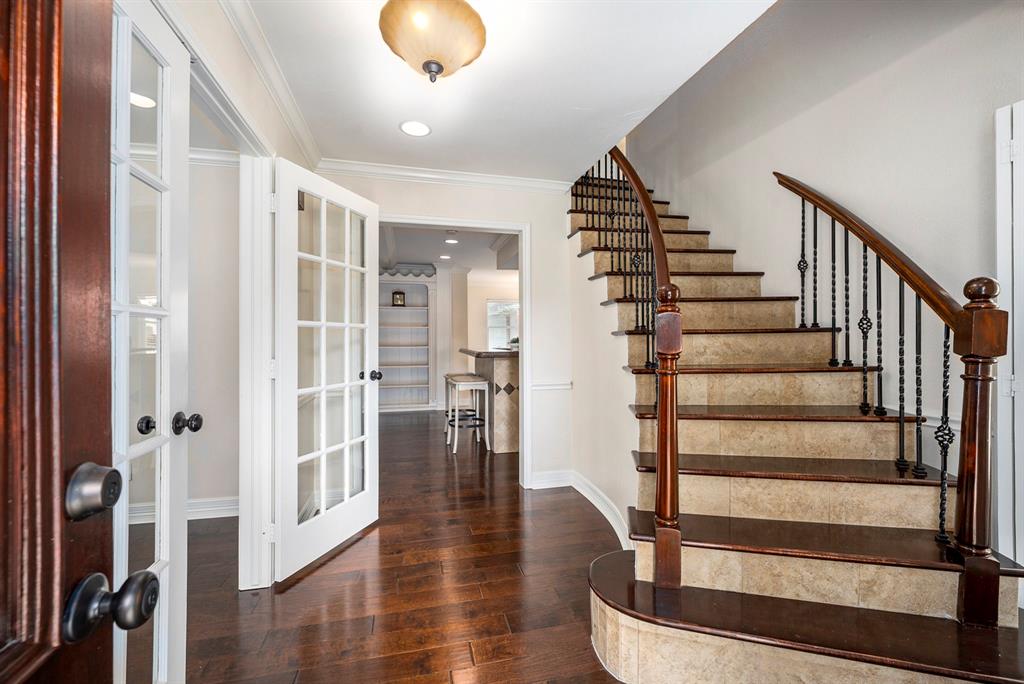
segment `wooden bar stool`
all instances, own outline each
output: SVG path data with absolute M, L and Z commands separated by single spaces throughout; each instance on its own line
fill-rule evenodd
M 490 451 L 489 437 L 487 433 L 487 427 L 490 417 L 490 384 L 487 379 L 475 374 L 452 374 L 446 377 L 449 399 L 448 403 L 447 422 L 453 454 L 457 452 L 459 428 L 469 428 L 475 430 L 476 442 L 480 441 L 481 428 L 483 428 L 483 437 L 486 449 Z M 464 390 L 472 393 L 470 415 L 461 413 L 460 395 Z M 483 408 L 480 405 L 481 396 L 483 400 Z

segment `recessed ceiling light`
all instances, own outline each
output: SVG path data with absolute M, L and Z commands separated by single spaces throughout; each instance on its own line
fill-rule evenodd
M 459 242 L 457 239 L 449 238 L 445 240 L 446 245 L 447 244 L 458 244 Z
M 408 135 L 415 137 L 422 137 L 430 134 L 431 130 L 426 124 L 416 121 L 405 121 L 400 126 L 400 130 Z
M 153 99 L 135 92 L 131 92 L 129 100 L 131 105 L 144 109 L 148 109 L 156 107 L 156 103 Z
M 447 255 L 442 255 L 441 254 L 440 259 L 445 260 L 450 260 L 451 258 L 451 256 Z

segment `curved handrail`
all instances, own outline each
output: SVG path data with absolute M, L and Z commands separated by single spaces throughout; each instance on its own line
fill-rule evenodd
M 994 305 L 963 306 L 906 254 L 858 216 L 819 191 L 792 177 L 776 171 L 774 175 L 779 184 L 812 204 L 837 221 L 871 249 L 920 297 L 953 332 L 957 353 L 999 357 L 1006 352 L 1005 312 L 1000 316 L 978 315 L 983 312 L 998 312 Z M 966 296 L 974 302 L 990 302 L 998 293 L 998 284 L 990 278 L 977 278 L 968 282 L 964 290 Z
M 613 147 L 609 153 L 612 158 L 625 175 L 640 203 L 643 214 L 648 224 L 651 238 L 655 269 L 656 282 L 658 290 L 671 285 L 671 281 L 666 246 L 656 210 L 643 182 L 637 172 L 618 147 Z

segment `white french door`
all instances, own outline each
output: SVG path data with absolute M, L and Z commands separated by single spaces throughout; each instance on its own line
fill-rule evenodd
M 282 581 L 375 521 L 378 516 L 377 364 L 378 278 L 378 205 L 283 159 L 276 162 L 275 423 L 275 581 Z
M 156 611 L 148 623 L 130 632 L 114 627 L 114 682 L 185 682 L 186 522 L 188 431 L 176 436 L 171 426 L 173 414 L 186 409 L 188 364 L 188 196 L 189 54 L 149 1 L 115 0 L 113 34 L 111 189 L 113 458 L 126 486 L 114 511 L 114 588 L 120 587 L 130 573 L 148 570 L 157 575 L 161 586 Z

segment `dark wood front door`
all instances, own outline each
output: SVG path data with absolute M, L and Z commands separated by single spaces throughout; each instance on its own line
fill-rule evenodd
M 67 597 L 82 578 L 95 571 L 112 576 L 112 522 L 109 510 L 74 523 L 65 513 L 64 492 L 71 475 L 83 462 L 111 465 L 111 403 L 109 189 L 111 42 L 112 8 L 108 0 L 6 0 L 0 3 L 0 119 L 6 131 L 0 146 L 0 204 L 5 220 L 5 238 L 0 247 L 2 303 L 0 356 L 5 370 L 0 380 L 2 451 L 0 455 L 0 548 L 0 681 L 102 682 L 111 680 L 112 628 L 108 617 L 90 637 L 69 646 L 61 637 L 61 617 Z

